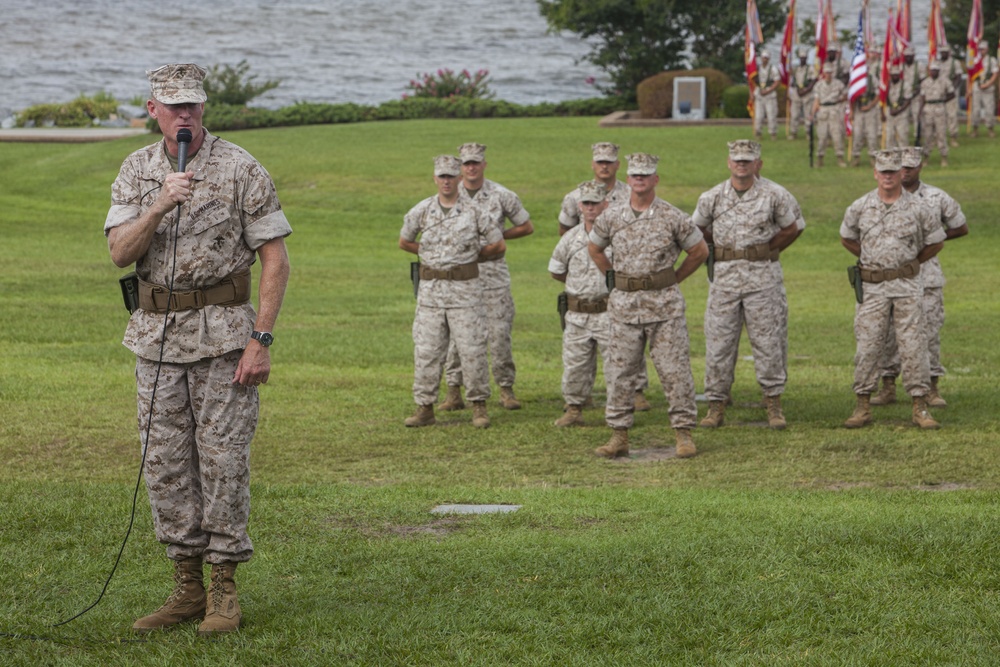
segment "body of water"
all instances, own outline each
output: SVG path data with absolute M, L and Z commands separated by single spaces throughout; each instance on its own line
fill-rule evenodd
M 259 81 L 278 79 L 282 85 L 254 102 L 273 109 L 298 101 L 375 104 L 402 97 L 408 81 L 420 74 L 448 67 L 456 71 L 488 69 L 497 97 L 522 104 L 592 97 L 599 94 L 587 78 L 602 80 L 602 72 L 583 60 L 590 46 L 572 33 L 550 34 L 534 0 L 286 0 L 222 0 L 197 4 L 175 0 L 51 0 L 42 4 L 0 0 L 0 109 L 18 110 L 37 103 L 60 102 L 106 90 L 123 102 L 148 93 L 144 71 L 169 62 L 195 62 L 207 66 L 247 61 Z M 855 28 L 860 0 L 835 0 L 839 29 Z M 919 54 L 926 46 L 926 7 L 914 8 L 914 29 Z M 877 36 L 885 29 L 885 7 L 872 12 Z M 799 19 L 815 18 L 817 7 L 799 1 Z M 742 48 L 734 49 L 733 58 L 742 59 Z M 734 11 L 742 11 L 740 0 L 733 0 Z

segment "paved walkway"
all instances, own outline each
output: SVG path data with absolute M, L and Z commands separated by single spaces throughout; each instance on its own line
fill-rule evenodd
M 130 128 L 27 128 L 5 129 L 0 130 L 0 142 L 35 142 L 58 143 L 82 143 L 112 140 L 148 134 L 148 130 L 144 128 Z

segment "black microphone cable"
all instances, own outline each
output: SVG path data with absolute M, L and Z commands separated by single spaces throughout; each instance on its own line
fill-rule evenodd
M 98 605 L 103 598 L 118 567 L 134 525 L 138 494 L 141 482 L 148 449 L 148 444 L 157 387 L 162 367 L 167 327 L 171 311 L 170 307 L 176 272 L 176 260 L 182 204 L 178 203 L 176 219 L 173 226 L 172 262 L 159 351 L 159 356 L 151 394 L 142 450 L 142 455 L 133 494 L 129 524 L 115 561 L 99 595 L 93 603 L 75 615 L 50 627 L 60 627 L 80 617 Z M 178 152 L 178 172 L 185 172 L 188 147 L 193 137 L 189 129 L 182 129 L 177 132 Z

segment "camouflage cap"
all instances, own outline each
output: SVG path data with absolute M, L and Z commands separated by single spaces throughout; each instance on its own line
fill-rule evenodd
M 987 40 L 983 39 L 979 41 L 978 47 L 979 49 L 984 50 L 988 49 L 989 45 Z
M 770 59 L 770 55 L 769 51 L 765 50 L 760 50 L 759 53 L 759 57 L 763 59 Z
M 734 161 L 755 161 L 760 158 L 761 151 L 761 147 L 759 143 L 751 140 L 736 140 L 728 143 L 729 158 Z
M 895 172 L 900 170 L 902 166 L 901 161 L 901 155 L 899 149 L 888 149 L 878 151 L 875 156 L 875 170 L 881 172 Z
M 618 160 L 618 154 L 620 147 L 614 143 L 606 142 L 600 142 L 592 145 L 593 162 L 604 161 L 613 162 Z
M 942 54 L 950 54 L 951 49 L 949 45 L 948 44 L 944 44 L 940 46 L 939 51 Z
M 835 70 L 834 64 L 828 62 L 823 64 L 822 71 L 824 73 L 833 73 Z
M 651 175 L 656 174 L 659 157 L 657 156 L 645 153 L 633 153 L 626 157 L 628 164 L 627 173 L 629 176 L 636 175 Z
M 891 65 L 890 68 L 890 75 L 901 75 L 902 71 L 902 68 L 898 65 Z
M 164 104 L 189 104 L 203 103 L 208 99 L 203 86 L 203 81 L 207 73 L 206 69 L 196 64 L 190 63 L 184 64 L 168 64 L 153 70 L 147 70 L 146 74 L 150 84 L 150 94 L 152 98 Z
M 478 143 L 465 143 L 458 148 L 459 154 L 459 158 L 462 163 L 469 162 L 481 162 L 485 161 L 485 156 L 486 146 Z
M 452 155 L 440 155 L 434 158 L 434 176 L 457 176 L 461 174 L 461 163 L 459 159 Z
M 936 60 L 933 60 L 928 63 L 928 71 L 936 70 L 940 71 L 941 67 L 940 62 Z
M 912 46 L 908 46 L 904 48 L 903 53 L 904 56 L 915 56 L 915 50 Z
M 797 48 L 796 52 L 798 57 L 800 58 L 804 58 L 808 57 L 808 49 L 801 46 Z
M 913 168 L 921 166 L 923 159 L 922 149 L 919 147 L 906 147 L 901 150 L 901 166 L 905 168 Z
M 580 202 L 598 203 L 605 201 L 607 194 L 607 188 L 603 183 L 596 181 L 587 181 L 579 186 L 580 190 Z

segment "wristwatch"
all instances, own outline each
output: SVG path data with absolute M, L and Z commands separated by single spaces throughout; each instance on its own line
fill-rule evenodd
M 269 347 L 273 343 L 274 339 L 273 335 L 269 332 L 265 332 L 253 331 L 250 338 L 257 340 L 261 345 L 265 347 Z

